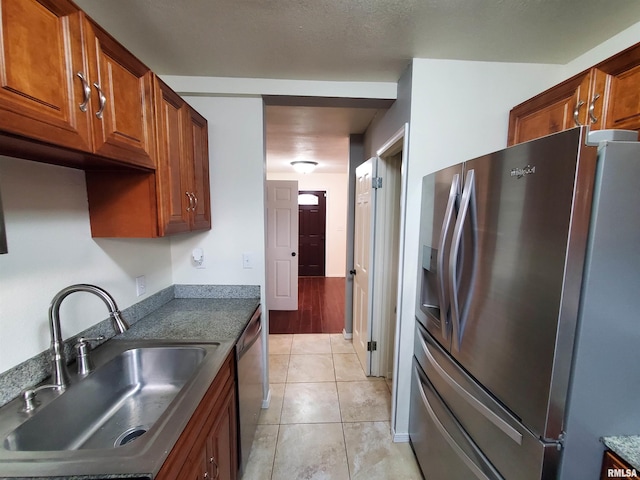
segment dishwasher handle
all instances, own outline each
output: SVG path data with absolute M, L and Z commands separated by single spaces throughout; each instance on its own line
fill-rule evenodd
M 239 360 L 242 357 L 246 351 L 250 349 L 255 342 L 260 339 L 262 330 L 261 308 L 258 306 L 252 317 L 240 338 L 236 344 L 236 355 Z

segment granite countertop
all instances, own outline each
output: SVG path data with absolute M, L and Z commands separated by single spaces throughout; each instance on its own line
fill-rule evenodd
M 640 471 L 640 435 L 634 435 L 632 436 L 611 436 L 602 438 L 602 442 L 612 451 L 628 463 L 633 468 Z
M 233 348 L 260 303 L 260 298 L 174 298 L 132 324 L 130 329 L 111 340 L 115 342 L 128 342 L 140 340 L 159 340 L 197 342 L 203 343 L 219 342 L 220 358 L 226 358 Z M 119 468 L 117 472 L 102 474 L 99 478 L 149 478 L 146 473 L 155 474 L 141 465 L 141 470 L 129 470 L 129 475 Z M 45 479 L 49 478 L 82 479 L 98 478 L 94 475 L 72 475 L 61 477 L 28 477 Z M 154 460 L 153 471 L 160 467 L 165 458 Z M 9 478 L 4 476 L 2 464 L 0 462 L 0 479 Z M 217 365 L 215 373 L 211 372 L 212 380 L 221 366 Z M 9 474 L 11 478 L 27 478 L 23 477 Z M 172 446 L 167 445 L 167 454 Z M 177 441 L 178 431 L 174 437 Z M 200 402 L 200 398 L 194 400 Z
M 144 339 L 153 339 L 208 342 L 213 341 L 224 343 L 231 341 L 234 345 L 240 336 L 258 305 L 260 301 L 256 298 L 191 298 L 187 299 L 174 299 L 148 315 L 133 325 L 129 330 L 118 336 L 121 340 Z

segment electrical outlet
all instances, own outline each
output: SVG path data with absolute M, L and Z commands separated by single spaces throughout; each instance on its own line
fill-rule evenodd
M 138 297 L 144 295 L 146 292 L 146 280 L 144 275 L 143 275 L 136 277 L 136 293 Z

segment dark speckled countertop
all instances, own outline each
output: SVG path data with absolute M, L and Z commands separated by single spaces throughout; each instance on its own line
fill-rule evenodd
M 624 460 L 633 468 L 640 471 L 640 436 L 636 435 L 631 436 L 617 436 L 603 437 L 602 440 L 605 445 L 606 446 Z
M 259 304 L 259 299 L 253 298 L 199 298 L 197 299 L 174 299 L 140 320 L 127 331 L 118 336 L 122 339 L 159 339 L 209 342 L 207 341 L 225 342 L 230 341 L 235 342 L 243 331 L 256 308 Z

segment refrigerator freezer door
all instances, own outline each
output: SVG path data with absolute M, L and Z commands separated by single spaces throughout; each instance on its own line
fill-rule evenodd
M 440 397 L 465 431 L 501 475 L 509 479 L 517 478 L 521 480 L 541 480 L 544 462 L 549 462 L 555 453 L 557 469 L 557 450 L 555 446 L 544 444 L 521 424 L 478 384 L 470 378 L 430 336 L 421 326 L 417 325 L 415 340 L 415 358 Z M 555 475 L 546 478 L 555 478 Z
M 423 178 L 423 183 L 420 234 L 420 244 L 418 274 L 418 290 L 416 310 L 416 318 L 443 345 L 448 346 L 450 342 L 450 301 L 446 287 L 449 280 L 447 267 L 454 225 L 457 218 L 459 197 L 462 180 L 462 164 L 439 171 Z
M 561 433 L 579 296 L 588 218 L 591 202 L 596 148 L 584 147 L 583 130 L 575 129 L 520 145 L 466 162 L 464 172 L 474 172 L 477 222 L 476 243 L 473 248 L 473 281 L 462 295 L 461 304 L 469 300 L 466 320 L 459 330 L 460 343 L 453 342 L 451 353 L 470 374 L 521 420 L 535 435 L 548 439 L 558 438 Z M 463 277 L 469 277 L 468 268 L 463 268 Z
M 414 358 L 413 366 L 410 419 L 410 439 L 421 469 L 426 480 L 448 479 L 453 480 L 504 480 L 465 432 L 438 395 Z

